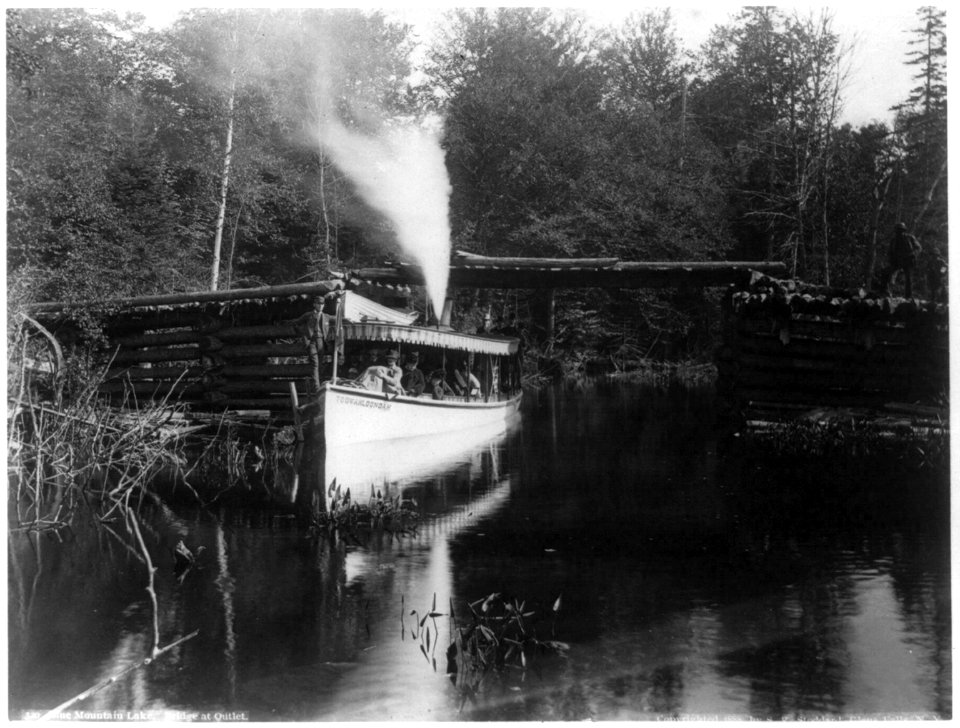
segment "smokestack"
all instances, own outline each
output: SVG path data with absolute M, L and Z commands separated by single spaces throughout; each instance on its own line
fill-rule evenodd
M 453 309 L 454 301 L 452 297 L 445 297 L 443 308 L 439 323 L 439 327 L 447 328 L 451 328 L 452 311 Z

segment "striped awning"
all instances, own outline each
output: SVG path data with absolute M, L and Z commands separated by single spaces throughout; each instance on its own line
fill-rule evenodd
M 435 347 L 451 350 L 502 356 L 514 354 L 519 350 L 519 340 L 515 338 L 501 337 L 479 336 L 443 330 L 386 323 L 373 322 L 359 323 L 344 321 L 343 326 L 344 339 L 348 342 L 353 341 L 371 341 L 408 344 Z
M 409 325 L 419 316 L 417 312 L 404 312 L 393 309 L 375 302 L 351 291 L 346 291 L 343 295 L 343 316 L 346 321 L 361 322 L 374 321 Z

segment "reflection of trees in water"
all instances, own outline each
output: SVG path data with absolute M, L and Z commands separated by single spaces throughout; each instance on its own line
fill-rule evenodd
M 900 606 L 911 645 L 921 653 L 927 655 L 932 668 L 917 679 L 931 686 L 931 691 L 937 698 L 933 711 L 942 716 L 952 715 L 952 616 L 950 574 L 950 540 L 948 534 L 934 531 L 930 536 L 914 534 L 908 541 L 899 534 L 890 535 L 895 556 L 892 561 L 890 573 L 893 581 L 893 591 Z
M 89 509 L 81 509 L 70 528 L 59 534 L 10 534 L 11 593 L 20 595 L 14 608 L 19 619 L 15 639 L 11 639 L 9 657 L 11 666 L 10 707 L 49 709 L 149 656 L 152 631 L 153 609 L 143 590 L 147 582 L 146 567 L 129 533 L 116 521 L 100 522 Z M 165 644 L 181 636 L 179 611 L 172 606 L 160 610 L 160 633 Z M 141 678 L 133 672 L 118 683 L 133 690 Z M 147 540 L 154 544 L 160 540 L 158 529 L 143 529 Z M 167 514 L 163 509 L 143 509 L 162 520 Z M 172 572 L 159 574 L 158 585 L 172 581 Z M 86 703 L 99 705 L 99 694 Z M 163 657 L 176 662 L 174 651 Z M 144 648 L 134 659 L 133 649 Z M 162 669 L 157 661 L 154 672 Z
M 642 527 L 648 522 L 661 528 L 669 518 L 681 525 L 690 520 L 712 521 L 716 504 L 713 485 L 712 412 L 705 392 L 670 392 L 657 388 L 608 386 L 591 387 L 585 394 L 574 397 L 558 395 L 551 390 L 541 394 L 547 404 L 529 415 L 531 422 L 525 432 L 528 452 L 551 452 L 548 458 L 527 458 L 521 469 L 523 488 L 518 497 L 528 494 L 534 499 L 549 499 L 542 507 L 558 509 L 555 521 L 603 522 L 608 530 L 610 526 Z
M 852 624 L 872 617 L 864 613 L 864 574 L 892 596 L 898 613 L 882 617 L 902 625 L 894 637 L 919 667 L 920 673 L 903 677 L 926 685 L 922 693 L 930 696 L 930 711 L 949 716 L 949 564 L 945 494 L 936 474 L 879 471 L 862 462 L 856 470 L 845 464 L 835 468 L 821 462 L 804 469 L 746 468 L 741 461 L 720 473 L 733 520 L 739 524 L 733 536 L 758 584 L 783 590 L 769 608 L 771 613 L 786 615 L 782 636 L 751 634 L 759 625 L 736 623 L 725 625 L 732 641 L 746 637 L 752 645 L 722 655 L 724 674 L 749 680 L 752 706 L 759 717 L 791 717 L 840 713 L 854 696 L 846 695 L 856 661 L 849 653 Z
M 290 520 L 223 512 L 177 516 L 164 507 L 146 507 L 142 513 L 143 533 L 155 564 L 162 643 L 199 628 L 201 636 L 76 706 L 78 710 L 114 706 L 124 709 L 162 707 L 164 700 L 203 701 L 212 693 L 230 697 L 236 682 L 236 664 L 269 666 L 307 653 L 312 659 L 321 648 L 332 654 L 363 632 L 362 614 L 351 612 L 337 619 L 321 617 L 339 614 L 343 606 L 343 550 L 327 543 L 306 543 Z M 77 519 L 67 543 L 46 535 L 12 534 L 9 549 L 11 610 L 17 621 L 10 642 L 10 710 L 50 708 L 133 663 L 149 655 L 152 613 L 144 592 L 145 568 L 125 534 L 107 524 Z M 205 546 L 195 568 L 179 583 L 173 569 L 173 547 L 181 537 L 187 540 L 195 553 Z
M 668 418 L 670 399 L 577 403 L 556 399 L 556 454 L 541 459 L 536 453 L 551 432 L 538 423 L 500 448 L 483 451 L 443 473 L 394 485 L 417 499 L 425 517 L 420 538 L 403 543 L 373 532 L 357 552 L 340 543 L 306 538 L 296 514 L 314 487 L 305 459 L 295 493 L 281 482 L 277 507 L 214 507 L 220 510 L 146 508 L 143 532 L 156 561 L 162 640 L 200 628 L 199 638 L 82 707 L 166 702 L 223 707 L 290 714 L 283 680 L 302 681 L 304 693 L 331 690 L 347 664 L 368 646 L 368 617 L 382 596 L 400 590 L 397 573 L 378 564 L 449 536 L 452 594 L 469 596 L 501 590 L 535 601 L 564 593 L 562 639 L 576 646 L 570 662 L 549 668 L 542 682 L 478 709 L 471 717 L 574 719 L 681 715 L 692 692 L 713 669 L 756 717 L 832 715 L 843 710 L 851 662 L 849 629 L 859 610 L 857 573 L 875 573 L 889 579 L 889 593 L 920 672 L 912 677 L 941 716 L 950 715 L 949 489 L 892 473 L 831 471 L 816 462 L 806 471 L 761 470 L 712 458 L 709 428 L 691 406 Z M 13 533 L 9 538 L 10 708 L 48 706 L 79 692 L 150 644 L 143 569 L 120 532 L 106 524 L 78 522 L 61 543 L 49 535 Z M 170 552 L 180 537 L 203 556 L 181 584 L 175 579 Z M 510 476 L 509 501 L 492 499 L 496 517 L 486 517 L 481 504 Z M 358 568 L 347 569 L 347 552 L 369 556 Z M 601 657 L 585 655 L 577 646 L 595 645 Z
M 450 544 L 457 593 L 496 591 L 534 596 L 563 590 L 567 611 L 563 637 L 578 646 L 603 642 L 603 666 L 576 676 L 587 688 L 586 705 L 603 705 L 595 716 L 634 718 L 649 712 L 659 717 L 688 708 L 689 693 L 708 676 L 688 674 L 698 662 L 690 654 L 702 604 L 716 633 L 703 638 L 711 653 L 697 656 L 701 669 L 715 670 L 732 694 L 728 704 L 758 717 L 829 716 L 851 711 L 850 680 L 863 680 L 864 645 L 858 629 L 892 630 L 889 640 L 900 654 L 892 662 L 918 671 L 901 679 L 922 684 L 916 695 L 929 696 L 930 710 L 950 715 L 949 502 L 943 474 L 930 478 L 868 468 L 863 463 L 759 468 L 746 461 L 714 460 L 709 429 L 696 407 L 673 409 L 670 397 L 610 401 L 557 398 L 530 415 L 527 446 L 552 454 L 525 460 L 509 509 L 483 527 L 484 535 L 465 534 Z M 892 598 L 900 608 L 871 623 L 862 579 L 873 573 L 885 577 L 869 586 Z M 558 714 L 546 709 L 516 716 Z M 563 553 L 556 559 L 545 554 L 545 548 Z M 489 714 L 508 719 L 501 707 Z
M 721 674 L 727 677 L 738 677 L 747 679 L 749 694 L 749 713 L 751 717 L 763 719 L 799 719 L 837 714 L 843 707 L 842 690 L 845 683 L 845 660 L 825 643 L 833 641 L 810 635 L 799 635 L 755 648 L 746 648 L 721 656 Z M 842 641 L 832 647 L 842 647 Z

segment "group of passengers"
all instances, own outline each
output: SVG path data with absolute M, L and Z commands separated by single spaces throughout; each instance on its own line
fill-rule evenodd
M 451 394 L 471 398 L 479 396 L 481 389 L 480 381 L 470 369 L 467 359 L 462 359 L 454 369 L 454 385 L 447 383 L 445 366 L 432 370 L 428 378 L 420 368 L 419 354 L 416 350 L 406 354 L 401 369 L 399 352 L 391 349 L 381 356 L 377 349 L 366 353 L 366 361 L 359 355 L 351 357 L 346 364 L 345 378 L 352 380 L 369 390 L 420 397 L 425 391 L 435 399 L 443 399 Z M 313 391 L 319 391 L 324 368 L 327 377 L 332 374 L 333 357 L 337 356 L 339 365 L 344 365 L 342 343 L 333 351 L 333 329 L 340 292 L 333 291 L 313 299 L 312 309 L 294 321 L 294 328 L 302 339 L 311 367 Z
M 470 371 L 467 360 L 460 361 L 455 368 L 453 385 L 447 383 L 444 368 L 433 369 L 427 377 L 420 368 L 419 352 L 413 351 L 405 355 L 401 368 L 399 351 L 389 350 L 379 358 L 376 350 L 368 352 L 366 366 L 362 364 L 360 357 L 352 357 L 345 374 L 367 390 L 419 397 L 426 391 L 434 399 L 441 400 L 450 395 L 477 397 L 480 393 L 480 380 Z

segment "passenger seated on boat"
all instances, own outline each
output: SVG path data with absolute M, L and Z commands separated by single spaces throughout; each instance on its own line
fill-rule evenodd
M 400 355 L 395 351 L 389 351 L 386 356 L 384 364 L 367 367 L 358 380 L 365 389 L 400 394 L 405 394 L 401 381 L 402 372 L 397 364 Z
M 459 364 L 455 370 L 455 383 L 454 388 L 457 394 L 465 396 L 478 396 L 480 392 L 480 383 L 478 379 L 469 369 L 468 363 L 464 360 Z
M 426 383 L 424 375 L 422 371 L 418 369 L 419 359 L 419 352 L 410 352 L 405 358 L 401 383 L 406 394 L 417 397 L 421 395 L 426 387 Z
M 456 393 L 445 380 L 443 370 L 434 370 L 430 376 L 430 391 L 433 399 L 438 400 L 442 400 L 447 394 L 452 395 Z
M 355 379 L 360 376 L 364 369 L 361 358 L 356 355 L 349 356 L 349 358 L 346 370 L 346 378 L 351 379 Z
M 388 370 L 388 375 L 384 380 L 384 391 L 395 392 L 401 394 L 405 393 L 401 382 L 403 371 L 398 364 L 400 356 L 398 351 L 391 350 L 386 353 L 385 358 Z

